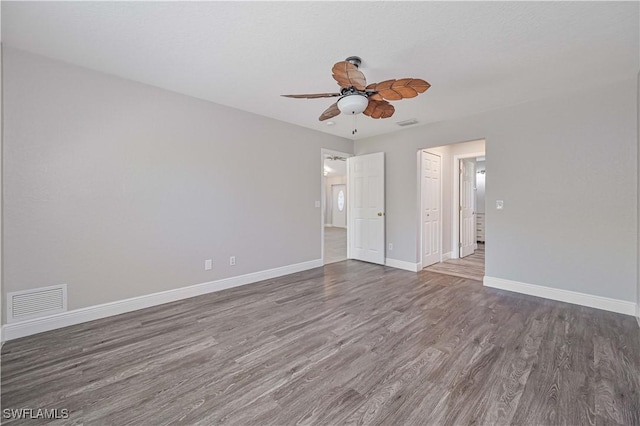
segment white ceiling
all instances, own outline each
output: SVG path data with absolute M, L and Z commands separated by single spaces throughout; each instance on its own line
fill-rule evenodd
M 637 2 L 309 2 L 2 2 L 2 37 L 4 45 L 14 47 L 317 130 L 353 139 L 400 130 L 395 122 L 416 117 L 421 124 L 454 118 L 545 97 L 561 91 L 572 91 L 635 76 L 639 68 L 639 6 Z M 351 137 L 353 117 L 339 116 L 331 128 L 316 119 L 334 100 L 330 99 L 303 100 L 282 98 L 279 94 L 324 92 L 338 90 L 330 71 L 333 64 L 353 54 L 363 57 L 362 69 L 369 82 L 405 77 L 424 78 L 433 86 L 417 98 L 395 102 L 396 112 L 392 118 L 378 121 L 359 115 L 357 137 Z

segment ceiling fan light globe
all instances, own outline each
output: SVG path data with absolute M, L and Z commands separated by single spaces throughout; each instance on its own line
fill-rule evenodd
M 363 112 L 367 107 L 369 102 L 367 97 L 363 95 L 357 94 L 343 96 L 337 103 L 338 109 L 344 114 L 355 115 Z

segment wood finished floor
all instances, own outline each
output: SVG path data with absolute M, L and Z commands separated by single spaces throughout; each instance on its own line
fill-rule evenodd
M 345 228 L 327 226 L 324 230 L 324 264 L 339 262 L 347 259 L 347 229 Z
M 482 287 L 475 281 L 424 271 L 416 273 L 354 261 L 345 261 L 296 274 L 8 342 L 2 350 L 2 408 L 69 408 L 70 419 L 53 424 L 113 425 L 212 424 L 253 425 L 336 424 L 357 425 L 461 425 L 465 424 L 568 425 L 640 424 L 639 378 L 640 333 L 633 317 Z M 8 424 L 34 424 L 17 420 Z
M 485 245 L 480 243 L 474 253 L 463 258 L 455 259 L 451 259 L 428 266 L 425 270 L 459 277 L 471 279 L 479 281 L 483 281 L 485 273 Z

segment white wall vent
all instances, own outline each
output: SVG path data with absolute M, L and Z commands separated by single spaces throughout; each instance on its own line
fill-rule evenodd
M 412 119 L 404 120 L 405 121 L 396 122 L 397 125 L 402 127 L 416 124 L 418 123 L 417 119 L 413 118 Z
M 22 321 L 66 311 L 67 309 L 67 284 L 63 284 L 54 286 L 45 287 L 22 291 L 7 293 L 7 322 L 9 323 Z

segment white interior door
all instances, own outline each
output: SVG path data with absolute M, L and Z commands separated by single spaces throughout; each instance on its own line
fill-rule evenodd
M 385 224 L 384 207 L 385 203 L 384 190 L 384 152 L 347 158 L 348 174 L 348 203 L 349 207 L 348 220 L 349 249 L 347 257 L 355 259 L 380 264 L 385 264 Z
M 474 189 L 475 171 L 474 162 L 467 160 L 461 160 L 460 163 L 460 251 L 460 257 L 465 257 L 475 252 L 475 214 L 474 210 L 475 194 Z
M 335 227 L 340 227 L 344 228 L 347 226 L 346 219 L 347 204 L 346 191 L 346 185 L 342 184 L 332 185 L 332 225 Z
M 422 268 L 441 261 L 441 223 L 440 219 L 441 215 L 441 157 L 425 151 L 421 151 L 421 207 L 422 239 Z

